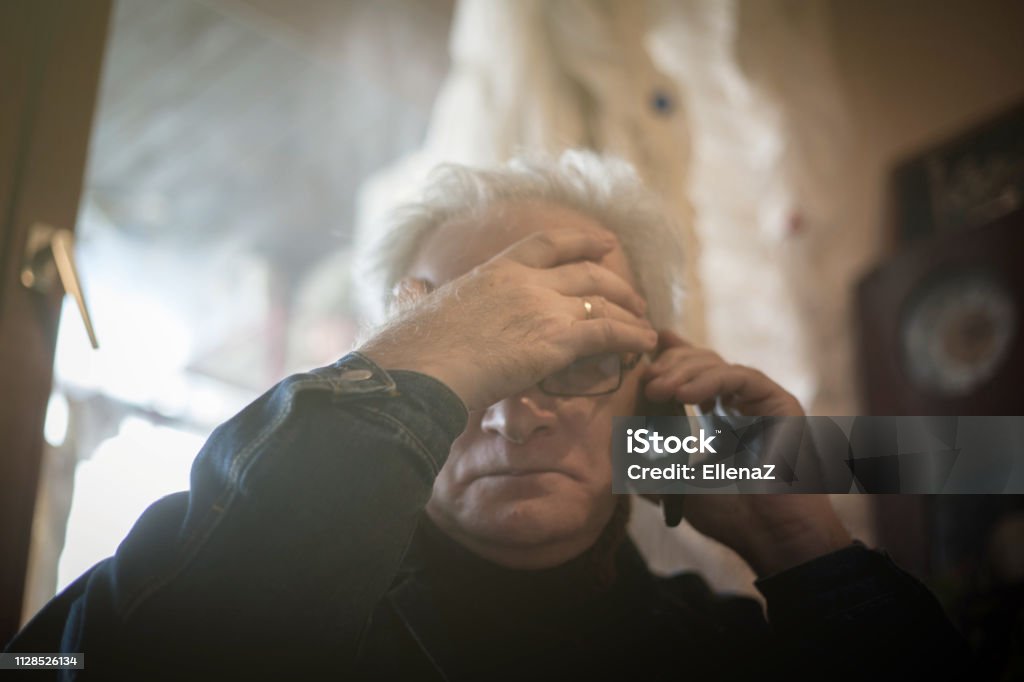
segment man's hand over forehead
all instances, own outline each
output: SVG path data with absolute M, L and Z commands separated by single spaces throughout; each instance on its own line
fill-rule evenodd
M 480 409 L 532 385 L 580 357 L 607 352 L 650 352 L 657 346 L 657 335 L 643 316 L 646 307 L 642 298 L 622 277 L 597 262 L 616 247 L 616 238 L 605 230 L 570 228 L 532 233 L 484 263 L 428 294 L 419 294 L 419 303 L 406 309 L 358 349 L 386 369 L 411 369 L 435 376 L 455 391 L 469 409 Z

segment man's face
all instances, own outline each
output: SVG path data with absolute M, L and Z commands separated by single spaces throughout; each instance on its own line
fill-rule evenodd
M 639 368 L 626 371 L 622 386 L 615 393 L 593 397 L 557 397 L 546 395 L 535 385 L 483 410 L 471 412 L 466 430 L 454 443 L 446 463 L 435 482 L 427 512 L 439 527 L 470 550 L 495 562 L 515 568 L 539 568 L 561 564 L 593 545 L 612 515 L 616 502 L 611 490 L 610 436 L 613 416 L 633 414 L 639 391 Z M 503 205 L 481 217 L 452 222 L 439 228 L 427 241 L 409 275 L 439 286 L 457 277 L 533 232 L 578 226 L 603 229 L 596 221 L 572 210 L 549 204 Z M 636 286 L 624 254 L 618 246 L 599 263 Z

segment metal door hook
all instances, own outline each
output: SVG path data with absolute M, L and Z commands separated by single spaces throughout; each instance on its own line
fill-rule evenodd
M 75 300 L 91 344 L 94 349 L 98 349 L 98 343 L 76 268 L 73 246 L 74 242 L 73 233 L 67 229 L 58 229 L 44 223 L 35 223 L 29 230 L 21 276 L 21 284 L 31 290 L 43 293 L 49 292 L 58 278 L 66 293 Z

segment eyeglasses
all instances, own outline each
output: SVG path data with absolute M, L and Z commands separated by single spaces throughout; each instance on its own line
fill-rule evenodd
M 616 353 L 606 353 L 580 358 L 565 368 L 544 378 L 537 386 L 546 395 L 567 397 L 584 396 L 598 396 L 613 393 L 621 387 L 625 371 L 633 369 L 640 361 L 642 354 L 634 354 L 626 358 Z

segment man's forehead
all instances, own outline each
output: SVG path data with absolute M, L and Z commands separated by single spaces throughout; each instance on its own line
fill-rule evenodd
M 442 225 L 427 237 L 409 274 L 429 281 L 438 286 L 459 276 L 491 258 L 513 244 L 535 232 L 571 228 L 605 229 L 600 223 L 588 216 L 572 209 L 553 204 L 530 203 L 526 204 L 506 204 L 493 207 L 482 214 L 458 218 Z M 623 255 L 614 253 L 601 264 L 632 280 Z

